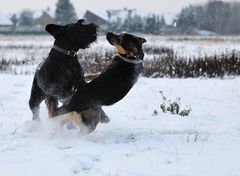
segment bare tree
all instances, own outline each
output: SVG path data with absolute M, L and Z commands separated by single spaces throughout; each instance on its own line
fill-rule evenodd
M 207 26 L 208 26 L 210 31 L 213 31 L 217 33 L 218 34 L 226 34 L 227 32 L 227 26 L 229 21 L 230 13 L 230 5 L 221 1 L 211 1 L 207 3 L 205 7 L 205 15 Z
M 20 15 L 19 20 L 19 25 L 22 26 L 31 26 L 33 22 L 33 12 L 31 10 L 27 9 L 25 10 L 23 10 Z
M 231 34 L 240 34 L 240 3 L 238 2 L 234 2 L 230 4 L 231 18 L 229 20 L 229 25 L 227 26 L 228 28 L 228 33 Z
M 14 27 L 16 27 L 18 22 L 18 18 L 17 18 L 16 14 L 13 14 L 10 19 L 14 25 Z
M 60 24 L 67 24 L 73 22 L 75 22 L 77 20 L 77 16 L 73 5 L 72 4 L 69 0 L 58 0 L 57 4 L 56 5 L 55 17 L 56 21 Z

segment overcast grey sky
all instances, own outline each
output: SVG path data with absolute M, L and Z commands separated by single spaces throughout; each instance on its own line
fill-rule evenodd
M 178 12 L 181 8 L 188 5 L 189 4 L 195 4 L 204 3 L 208 1 L 209 0 L 115 0 L 117 1 L 111 0 L 71 0 L 71 1 L 74 5 L 75 9 L 79 12 L 80 11 L 84 11 L 87 9 L 99 10 L 112 9 L 117 9 L 126 7 L 129 8 L 134 8 L 142 10 L 158 12 L 159 13 L 164 13 L 169 12 L 174 13 Z M 0 11 L 1 11 L 6 14 L 12 13 L 15 11 L 19 11 L 26 8 L 36 10 L 40 10 L 45 9 L 49 7 L 53 10 L 57 1 L 58 0 L 0 0 Z M 227 1 L 235 1 L 233 0 L 224 0 Z M 240 1 L 240 0 L 234 0 L 236 1 Z

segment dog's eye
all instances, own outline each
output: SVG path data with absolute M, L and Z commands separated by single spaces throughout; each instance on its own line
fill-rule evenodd
M 137 47 L 132 47 L 132 50 L 136 55 L 139 51 Z

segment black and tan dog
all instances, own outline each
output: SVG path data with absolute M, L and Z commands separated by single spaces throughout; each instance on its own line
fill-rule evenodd
M 57 109 L 55 116 L 62 115 L 68 113 L 69 116 L 79 116 L 78 118 L 88 127 L 90 131 L 94 130 L 100 119 L 99 118 L 98 111 L 94 110 L 95 109 L 101 108 L 102 105 L 111 105 L 117 102 L 123 98 L 130 90 L 136 82 L 140 74 L 143 70 L 143 62 L 144 54 L 142 50 L 142 44 L 147 41 L 143 38 L 139 37 L 129 34 L 123 33 L 118 35 L 111 33 L 107 33 L 107 39 L 109 43 L 116 47 L 118 54 L 114 58 L 111 64 L 107 66 L 105 70 L 96 78 L 83 86 L 75 92 L 69 103 Z
M 39 119 L 39 105 L 45 98 L 49 113 L 49 117 L 52 117 L 54 112 L 58 105 L 58 101 L 64 103 L 68 102 L 76 89 L 80 89 L 82 85 L 86 84 L 84 76 L 83 70 L 78 60 L 77 53 L 79 49 L 83 49 L 88 48 L 90 44 L 96 41 L 97 37 L 97 31 L 98 27 L 94 24 L 90 23 L 89 24 L 85 24 L 84 20 L 80 20 L 76 23 L 72 23 L 65 26 L 50 24 L 46 26 L 45 30 L 51 34 L 55 39 L 54 45 L 51 50 L 48 57 L 43 63 L 39 65 L 34 76 L 29 104 L 31 110 L 33 114 L 33 120 Z M 104 111 L 100 112 L 104 115 Z

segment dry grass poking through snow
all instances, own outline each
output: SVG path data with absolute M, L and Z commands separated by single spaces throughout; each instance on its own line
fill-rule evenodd
M 225 76 L 233 76 L 240 75 L 240 38 L 222 37 L 164 37 L 158 37 L 146 36 L 148 41 L 146 45 L 144 45 L 145 59 L 145 68 L 143 76 L 156 78 L 159 77 L 184 78 L 207 77 L 211 78 L 215 77 L 222 78 Z M 38 64 L 47 57 L 48 53 L 50 50 L 53 40 L 52 38 L 44 36 L 16 36 L 18 37 L 10 36 L 8 37 L 0 36 L 3 39 L 0 43 L 0 73 L 9 74 L 33 74 Z M 101 71 L 111 59 L 115 53 L 112 46 L 107 43 L 104 37 L 100 37 L 97 44 L 92 45 L 90 49 L 79 51 L 79 59 L 86 73 L 93 73 Z

